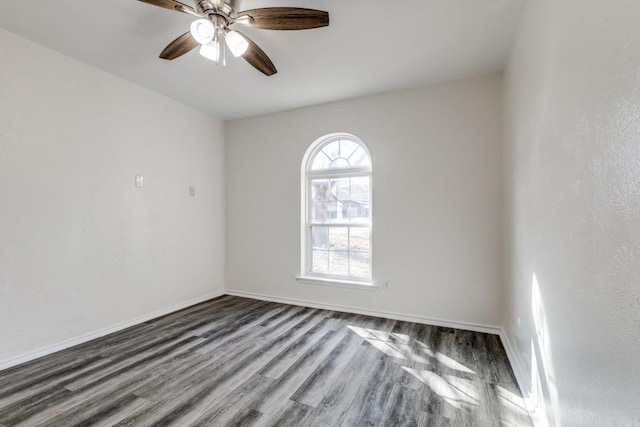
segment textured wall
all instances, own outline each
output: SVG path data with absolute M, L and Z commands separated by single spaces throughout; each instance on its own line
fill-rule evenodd
M 640 2 L 620 0 L 538 0 L 529 2 L 505 77 L 506 228 L 509 232 L 506 247 L 508 271 L 505 294 L 505 325 L 509 340 L 518 355 L 517 364 L 526 393 L 538 420 L 564 426 L 640 425 L 640 13 Z
M 502 75 L 494 75 L 318 106 L 227 123 L 227 246 L 226 281 L 228 289 L 279 297 L 485 325 L 498 325 L 500 320 L 501 240 L 501 185 Z M 301 164 L 305 151 L 319 137 L 334 132 L 349 132 L 361 138 L 370 150 L 373 162 L 373 280 L 379 284 L 389 279 L 392 283 L 392 290 L 365 291 L 296 283 L 294 278 L 300 271 L 300 218 Z
M 0 30 L 0 51 L 4 57 L 0 71 L 0 362 L 224 289 L 224 135 L 223 124 L 180 104 Z M 134 175 L 145 175 L 145 189 L 134 189 Z M 197 198 L 189 198 L 188 186 L 196 186 Z

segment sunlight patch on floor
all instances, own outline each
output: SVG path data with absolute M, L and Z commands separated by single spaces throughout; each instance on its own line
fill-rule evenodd
M 425 364 L 432 364 L 434 360 L 438 362 L 447 368 L 458 371 L 470 374 L 475 374 L 475 372 L 464 365 L 445 355 L 439 352 L 431 350 L 428 346 L 421 342 L 416 340 L 412 340 L 408 335 L 404 334 L 382 331 L 354 326 L 350 325 L 347 327 L 386 355 L 395 358 Z
M 446 379 L 435 373 L 427 370 L 417 370 L 406 367 L 401 368 L 425 384 L 432 390 L 455 408 L 460 409 L 471 406 L 478 406 L 479 402 L 479 397 L 478 392 L 475 388 L 472 381 L 449 376 L 449 379 L 455 378 L 455 385 Z
M 348 328 L 357 334 L 383 353 L 391 357 L 402 359 L 407 359 L 402 353 L 401 350 L 397 345 L 390 342 L 389 338 L 391 334 L 386 332 L 373 330 L 349 325 Z
M 416 341 L 422 349 L 422 351 L 430 357 L 436 360 L 447 368 L 471 374 L 475 374 L 475 372 L 467 367 L 461 363 L 447 356 L 440 352 L 435 352 L 426 345 L 420 341 Z

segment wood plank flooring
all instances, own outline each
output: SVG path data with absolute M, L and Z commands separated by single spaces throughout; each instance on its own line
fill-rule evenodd
M 498 336 L 358 315 L 306 308 L 228 296 L 223 296 L 0 373 L 0 427 L 25 426 L 472 426 L 531 426 L 504 350 Z

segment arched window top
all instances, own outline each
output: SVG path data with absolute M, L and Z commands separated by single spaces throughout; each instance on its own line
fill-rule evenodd
M 316 142 L 316 146 L 310 152 L 311 154 L 307 164 L 307 170 L 315 171 L 330 170 L 349 168 L 360 168 L 371 169 L 371 161 L 369 153 L 366 147 L 357 137 L 347 134 L 333 134 L 322 138 Z

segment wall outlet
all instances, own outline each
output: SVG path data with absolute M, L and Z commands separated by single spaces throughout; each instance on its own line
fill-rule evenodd
M 191 186 L 190 185 L 189 190 L 190 197 L 195 197 L 196 193 L 195 192 L 195 187 Z
M 387 290 L 391 289 L 391 282 L 390 280 L 386 280 L 383 285 L 383 287 L 386 291 Z
M 144 177 L 141 175 L 136 175 L 135 180 L 135 187 L 138 188 L 143 188 L 144 186 Z

